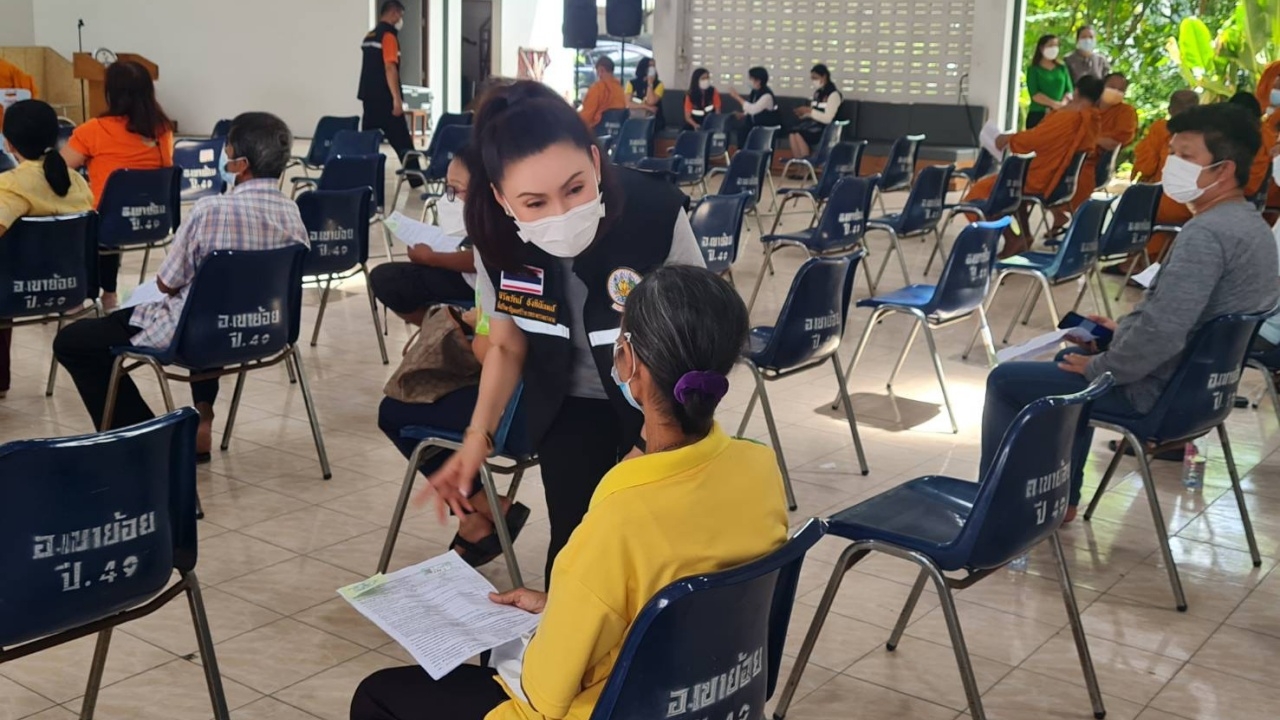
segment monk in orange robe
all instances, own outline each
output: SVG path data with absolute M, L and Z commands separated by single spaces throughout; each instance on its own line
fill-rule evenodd
M 1099 106 L 1100 124 L 1096 147 L 1089 154 L 1082 169 L 1076 191 L 1070 206 L 1073 213 L 1086 202 L 1097 185 L 1098 163 L 1106 153 L 1117 153 L 1136 138 L 1138 126 L 1137 110 L 1123 101 L 1129 84 L 1127 79 L 1122 73 L 1112 73 L 1105 78 L 1103 94 Z
M 36 85 L 32 77 L 15 65 L 0 57 L 0 89 L 24 89 L 30 91 L 33 98 L 38 99 L 39 95 Z M 0 104 L 0 128 L 3 127 L 4 108 Z
M 1276 144 L 1277 136 L 1276 130 L 1268 123 L 1262 122 L 1263 110 L 1255 95 L 1241 91 L 1230 97 L 1229 103 L 1239 106 L 1259 120 L 1262 143 L 1250 168 L 1249 180 L 1244 189 L 1246 198 L 1251 200 L 1265 189 L 1263 184 L 1268 180 L 1271 174 L 1271 148 Z
M 1168 155 L 1171 136 L 1167 128 L 1167 118 L 1154 121 L 1143 138 L 1134 148 L 1132 180 L 1148 183 L 1160 183 L 1162 176 L 1163 166 Z M 1180 226 L 1191 219 L 1192 214 L 1185 204 L 1179 203 L 1162 194 L 1156 217 L 1156 224 Z M 1199 104 L 1199 96 L 1192 90 L 1180 90 L 1172 93 L 1168 106 L 1169 117 L 1173 117 Z M 1154 233 L 1145 250 L 1149 258 L 1156 259 L 1172 236 L 1168 233 Z M 1124 268 L 1118 271 L 1123 274 Z
M 1280 60 L 1270 64 L 1264 71 L 1258 84 L 1255 95 L 1262 107 L 1266 109 L 1263 121 L 1263 146 L 1270 156 L 1276 154 L 1274 136 L 1280 134 Z M 1271 208 L 1280 207 L 1280 186 L 1271 181 L 1268 185 L 1266 207 Z
M 1086 77 L 1081 79 L 1071 102 L 1059 109 L 1052 111 L 1034 128 L 1017 133 L 1000 135 L 995 142 L 998 149 L 1007 149 L 1018 154 L 1036 153 L 1031 162 L 1024 187 L 1024 194 L 1046 196 L 1055 189 L 1068 169 L 1075 153 L 1093 150 L 1096 145 L 1100 121 L 1097 106 L 1103 90 L 1103 83 L 1095 78 Z M 1005 257 L 1026 251 L 1029 247 L 1030 216 L 1028 204 L 1024 203 L 1018 212 L 1019 234 L 1006 233 L 1006 244 L 1000 256 Z M 966 202 L 983 200 L 990 196 L 998 176 L 992 175 L 976 181 L 965 197 Z

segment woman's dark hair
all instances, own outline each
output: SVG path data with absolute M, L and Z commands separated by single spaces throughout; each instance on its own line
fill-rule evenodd
M 1051 41 L 1058 39 L 1058 36 L 1051 34 L 1041 35 L 1037 42 L 1035 51 L 1032 60 L 1031 65 L 1038 65 L 1044 58 L 1043 52 L 1046 45 Z M 1054 64 L 1061 64 L 1061 57 L 1054 59 Z
M 52 190 L 60 197 L 66 197 L 70 189 L 71 181 L 69 169 L 57 148 L 59 124 L 56 111 L 47 103 L 37 100 L 24 100 L 14 104 L 5 111 L 2 133 L 21 157 L 31 161 L 42 160 L 44 176 Z
M 710 89 L 705 92 L 700 88 L 700 82 L 703 77 L 709 77 L 710 73 L 706 68 L 696 68 L 691 75 L 690 84 L 688 92 L 691 103 L 697 110 L 708 104 L 707 99 L 704 95 L 709 97 Z
M 1082 77 L 1077 81 L 1075 89 L 1078 96 L 1086 98 L 1096 105 L 1100 100 L 1105 88 L 1105 83 L 1101 80 L 1095 77 L 1086 75 Z
M 650 66 L 653 64 L 652 58 L 644 57 L 639 60 L 635 68 L 635 78 L 641 80 L 645 80 Z
M 680 381 L 687 373 L 698 372 L 727 377 L 738 357 L 748 334 L 748 314 L 742 299 L 735 289 L 716 274 L 701 267 L 673 265 L 661 267 L 647 274 L 627 297 L 622 325 L 624 331 L 631 333 L 631 345 L 638 359 L 647 367 L 664 406 L 686 435 L 701 439 L 711 430 L 716 408 L 727 384 L 718 389 L 687 387 Z M 677 394 L 676 385 L 682 385 L 682 391 Z
M 129 61 L 118 61 L 107 67 L 105 79 L 105 93 L 108 109 L 104 116 L 127 118 L 127 131 L 154 141 L 172 128 L 172 123 L 156 100 L 154 83 L 148 71 L 140 64 Z
M 469 238 L 473 238 L 485 264 L 497 269 L 512 270 L 522 267 L 523 241 L 519 238 L 514 220 L 496 198 L 491 188 L 500 188 L 507 166 L 539 153 L 556 144 L 567 143 L 590 155 L 596 145 L 595 138 L 568 103 L 547 86 L 534 81 L 521 81 L 494 89 L 482 103 L 475 117 L 471 142 L 478 162 L 472 167 L 464 215 Z M 596 237 L 604 234 L 621 212 L 624 199 L 617 188 L 613 168 L 602 154 L 600 166 L 600 186 L 607 210 Z
M 749 69 L 748 74 L 749 78 L 756 80 L 761 83 L 762 86 L 767 86 L 769 79 L 769 74 L 766 68 L 758 66 Z
M 814 65 L 811 69 L 810 74 L 820 76 L 825 82 L 823 87 L 814 93 L 814 97 L 819 99 L 824 98 L 832 92 L 838 90 L 832 81 L 829 68 L 824 64 L 819 63 Z

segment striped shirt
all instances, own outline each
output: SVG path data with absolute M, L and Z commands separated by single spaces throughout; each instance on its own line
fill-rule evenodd
M 237 184 L 229 194 L 199 200 L 179 230 L 157 274 L 157 279 L 167 287 L 179 291 L 161 301 L 139 305 L 129 324 L 142 330 L 132 338 L 132 345 L 140 347 L 165 348 L 172 342 L 190 286 L 202 261 L 215 250 L 256 251 L 274 249 L 298 242 L 309 247 L 309 236 L 301 218 L 297 204 L 278 190 L 278 180 L 263 178 Z

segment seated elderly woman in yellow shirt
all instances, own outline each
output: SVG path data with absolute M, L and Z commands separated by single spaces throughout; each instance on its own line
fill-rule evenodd
M 49 216 L 92 211 L 92 197 L 87 183 L 78 173 L 70 172 L 56 148 L 58 137 L 57 114 L 50 105 L 37 100 L 15 102 L 4 114 L 2 130 L 5 140 L 5 149 L 20 161 L 17 167 L 0 174 L 0 240 L 19 218 L 26 216 Z M 10 329 L 0 329 L 0 399 L 5 396 L 10 387 Z
M 352 699 L 351 720 L 525 720 L 551 718 L 588 720 L 619 654 L 627 632 L 644 605 L 658 590 L 680 578 L 734 567 L 770 553 L 787 539 L 787 514 L 781 479 L 773 452 L 761 445 L 728 437 L 713 420 L 715 408 L 728 389 L 728 376 L 748 332 L 747 311 L 735 290 L 712 272 L 689 266 L 665 266 L 649 274 L 629 294 L 614 354 L 614 377 L 625 397 L 644 412 L 645 453 L 622 461 L 602 479 L 593 496 L 587 514 L 555 561 L 547 594 L 521 588 L 491 598 L 542 615 L 539 628 L 526 649 L 519 677 L 500 682 L 492 669 L 466 665 L 435 682 L 419 666 L 383 670 L 365 679 Z

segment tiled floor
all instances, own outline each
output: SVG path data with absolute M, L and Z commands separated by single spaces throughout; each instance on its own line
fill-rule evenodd
M 407 655 L 337 598 L 335 589 L 373 572 L 405 463 L 376 428 L 376 409 L 390 368 L 379 363 L 363 288 L 352 281 L 331 301 L 317 348 L 303 348 L 335 477 L 320 479 L 301 397 L 280 369 L 250 377 L 233 445 L 198 473 L 205 510 L 198 563 L 229 703 L 237 720 L 345 719 L 351 691 L 371 671 L 408 662 Z M 1266 403 L 1260 410 L 1236 410 L 1229 424 L 1265 562 L 1252 568 L 1218 446 L 1211 441 L 1207 486 L 1198 494 L 1182 489 L 1178 465 L 1156 463 L 1159 493 L 1191 609 L 1176 613 L 1135 469 L 1105 497 L 1092 523 L 1076 522 L 1062 532 L 1110 719 L 1239 720 L 1276 717 L 1280 696 L 1274 678 L 1280 655 L 1280 484 L 1276 415 Z M 894 317 L 879 327 L 850 384 L 872 473 L 858 475 L 847 425 L 827 408 L 836 390 L 830 367 L 771 384 L 770 389 L 800 506 L 793 522 L 839 509 L 918 475 L 943 472 L 971 478 L 976 471 L 985 364 L 960 358 L 971 328 L 944 329 L 938 339 L 962 431 L 951 435 L 924 343 L 918 343 L 890 397 L 883 386 L 909 327 Z M 883 646 L 915 573 L 910 565 L 874 556 L 847 577 L 789 715 L 794 718 L 964 718 L 966 705 L 936 596 L 926 592 L 897 652 L 888 654 Z M 1025 572 L 1004 571 L 959 594 L 959 610 L 989 717 L 994 719 L 1089 718 L 1091 713 L 1048 553 L 1037 552 Z M 184 603 L 116 631 L 96 716 L 110 720 L 185 720 L 211 717 Z M 65 373 L 52 399 L 42 395 L 53 329 L 19 329 L 14 338 L 15 389 L 0 404 L 0 441 L 88 432 L 91 425 Z M 0 720 L 73 718 L 87 678 L 93 640 L 87 639 L 0 667 Z M 796 652 L 841 545 L 825 539 L 807 561 L 787 653 Z M 519 559 L 531 585 L 539 586 L 548 529 L 536 470 L 520 494 L 534 514 L 518 543 Z M 453 530 L 416 511 L 406 522 L 392 566 L 399 567 L 442 552 Z M 799 260 L 783 254 L 775 277 L 767 278 L 753 317 L 757 323 L 771 323 Z M 745 292 L 761 267 L 758 235 L 750 221 L 735 276 Z M 752 386 L 745 372 L 736 372 L 720 418 L 735 430 Z M 1019 296 L 1018 285 L 990 313 L 999 337 Z M 850 358 L 868 314 L 855 309 L 842 354 Z M 922 271 L 928 247 L 915 239 L 904 243 L 913 274 Z M 1015 341 L 1047 330 L 1047 312 L 1041 307 Z M 308 291 L 303 337 L 309 334 L 319 297 Z M 387 345 L 399 349 L 408 334 L 394 322 Z M 501 560 L 484 570 L 499 586 L 507 582 Z M 1096 484 L 1103 437 L 1086 476 Z M 137 278 L 137 257 L 120 274 L 127 284 Z M 747 434 L 767 438 L 759 412 Z M 1058 292 L 1059 307 L 1069 306 L 1075 287 Z M 808 216 L 788 216 L 783 227 L 798 227 Z M 884 250 L 884 236 L 872 236 L 872 250 Z M 1260 387 L 1254 375 L 1244 382 L 1249 393 Z M 885 285 L 901 280 L 890 267 Z M 218 404 L 224 417 L 230 392 Z

